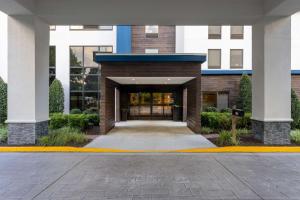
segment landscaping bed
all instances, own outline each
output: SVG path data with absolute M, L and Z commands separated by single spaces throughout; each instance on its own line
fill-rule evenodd
M 72 114 L 68 115 L 60 113 L 50 114 L 49 131 L 48 135 L 43 136 L 38 139 L 36 146 L 69 146 L 80 147 L 84 146 L 93 140 L 97 136 L 99 135 L 99 116 L 96 114 Z M 0 146 L 10 146 L 7 143 L 7 126 L 3 124 L 2 126 L 0 123 Z M 32 145 L 21 145 L 24 146 L 34 146 Z
M 267 146 L 257 139 L 254 136 L 251 132 L 251 113 L 246 113 L 244 117 L 240 118 L 237 123 L 237 141 L 235 144 L 232 140 L 231 127 L 231 112 L 220 112 L 215 111 L 211 112 L 201 112 L 201 121 L 202 129 L 201 134 L 217 146 L 237 146 L 235 145 L 242 146 Z M 283 145 L 286 146 L 300 146 L 300 129 L 296 129 L 291 131 L 291 139 L 292 145 Z

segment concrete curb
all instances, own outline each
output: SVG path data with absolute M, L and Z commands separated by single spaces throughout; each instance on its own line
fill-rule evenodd
M 0 147 L 0 153 L 17 152 L 37 152 L 35 153 L 44 152 L 58 152 L 65 153 L 63 152 L 83 153 L 300 153 L 300 147 L 290 147 L 284 146 L 280 147 L 270 146 L 265 147 L 257 146 L 246 146 L 248 147 L 241 146 L 227 147 L 205 148 L 186 149 L 178 150 L 125 150 L 119 149 L 97 148 L 93 148 L 71 147 L 38 147 L 32 146 L 34 147 Z

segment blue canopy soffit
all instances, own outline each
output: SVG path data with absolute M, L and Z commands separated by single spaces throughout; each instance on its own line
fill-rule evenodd
M 202 64 L 206 61 L 206 55 L 204 54 L 106 54 L 95 52 L 94 53 L 93 58 L 95 62 L 99 63 L 106 62 L 198 62 Z

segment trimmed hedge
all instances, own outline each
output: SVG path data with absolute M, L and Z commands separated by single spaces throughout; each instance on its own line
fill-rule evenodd
M 73 128 L 77 128 L 82 130 L 86 130 L 85 129 L 92 125 L 96 126 L 99 125 L 99 116 L 96 114 L 71 114 L 69 115 L 57 113 L 56 114 L 52 114 L 50 117 L 50 128 L 53 129 L 58 129 L 67 126 Z
M 227 113 L 211 112 L 202 112 L 201 115 L 201 126 L 210 128 L 214 130 L 230 130 L 231 128 L 231 113 Z M 251 127 L 251 113 L 246 113 L 244 117 L 239 119 L 238 121 L 237 128 L 242 129 L 250 129 Z

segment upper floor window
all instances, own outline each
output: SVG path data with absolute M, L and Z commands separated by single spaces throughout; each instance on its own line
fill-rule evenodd
M 159 30 L 159 26 L 157 25 L 149 25 L 145 26 L 145 31 L 146 37 L 158 37 Z
M 230 52 L 230 64 L 231 68 L 236 69 L 243 68 L 243 49 L 231 49 Z
M 220 26 L 209 26 L 208 29 L 208 39 L 221 39 L 222 37 L 222 27 Z
M 221 67 L 221 49 L 209 49 L 208 52 L 208 68 L 211 69 L 220 69 Z
M 158 54 L 159 52 L 159 50 L 154 48 L 147 48 L 146 50 L 145 48 L 145 53 L 148 54 Z
M 49 26 L 50 31 L 55 31 L 56 30 L 56 26 L 52 25 Z
M 231 39 L 244 39 L 244 26 L 231 26 Z
M 71 27 L 70 25 L 70 30 L 113 30 L 113 26 L 106 26 L 90 25 L 72 25 Z

